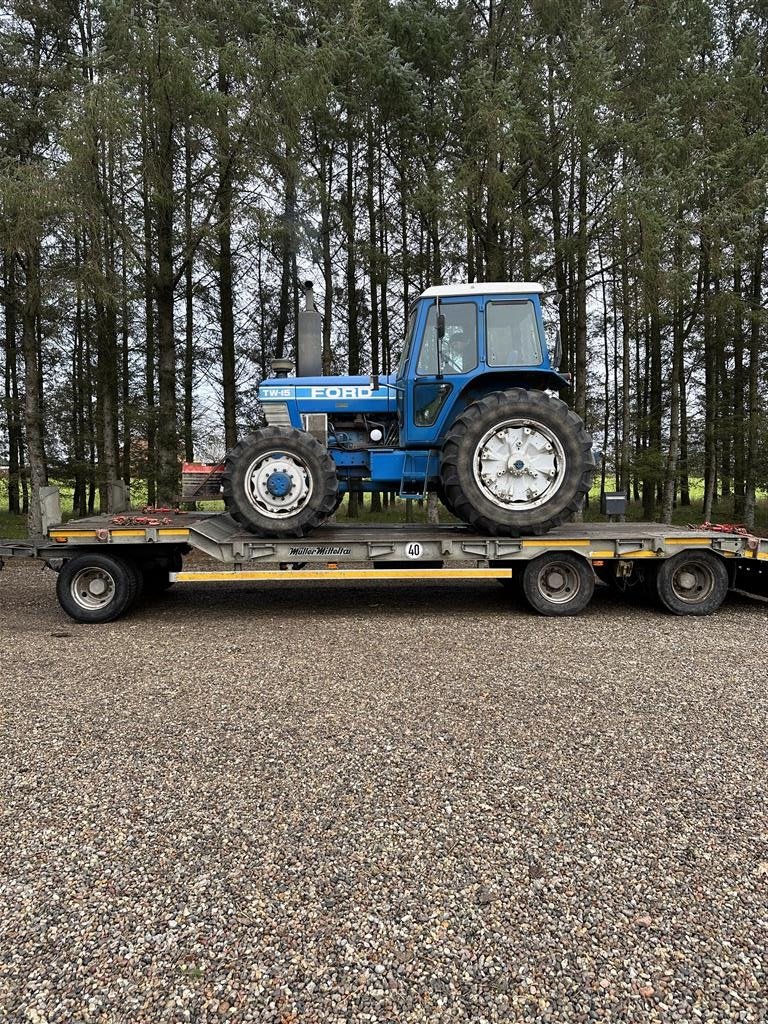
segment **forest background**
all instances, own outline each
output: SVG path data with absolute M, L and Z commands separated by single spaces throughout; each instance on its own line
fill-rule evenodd
M 401 347 L 407 306 L 429 284 L 467 280 L 535 280 L 564 297 L 549 306 L 549 327 L 560 331 L 573 386 L 566 398 L 585 419 L 604 453 L 605 483 L 628 491 L 650 520 L 703 498 L 694 515 L 711 518 L 715 501 L 752 527 L 768 480 L 765 402 L 767 382 L 765 258 L 768 169 L 768 10 L 763 0 L 531 0 L 360 0 L 353 2 L 251 0 L 7 0 L 0 9 L 0 465 L 10 513 L 29 511 L 29 528 L 39 530 L 35 493 L 50 477 L 71 485 L 75 514 L 108 507 L 111 481 L 139 481 L 152 505 L 178 498 L 181 459 L 218 460 L 260 416 L 254 394 L 273 357 L 292 356 L 301 280 L 313 279 L 323 317 L 323 366 L 329 372 L 389 372 Z

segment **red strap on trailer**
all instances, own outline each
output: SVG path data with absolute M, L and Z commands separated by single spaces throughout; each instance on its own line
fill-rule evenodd
M 723 524 L 711 523 L 707 521 L 700 525 L 688 523 L 688 528 L 692 530 L 731 534 L 747 538 L 748 542 L 748 546 L 751 550 L 755 550 L 759 545 L 759 538 L 754 535 L 742 524 Z
M 167 526 L 172 525 L 173 520 L 167 517 L 160 518 L 143 515 L 116 515 L 111 518 L 110 525 L 119 527 L 132 526 L 148 527 Z

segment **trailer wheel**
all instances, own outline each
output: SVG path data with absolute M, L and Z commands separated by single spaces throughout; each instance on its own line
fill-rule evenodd
M 240 441 L 227 455 L 223 479 L 223 492 L 227 510 L 239 523 L 258 536 L 301 537 L 332 516 L 338 505 L 338 482 L 335 464 L 328 451 L 309 433 L 292 428 L 268 426 L 257 431 Z
M 666 610 L 677 615 L 708 615 L 717 610 L 725 598 L 729 587 L 728 571 L 722 559 L 711 551 L 684 551 L 659 563 L 656 579 L 656 590 L 659 601 Z
M 57 576 L 57 597 L 62 608 L 74 621 L 86 623 L 104 623 L 114 621 L 133 604 L 140 590 L 141 576 L 138 566 L 133 562 L 115 555 L 94 552 L 76 556 L 66 561 Z
M 161 556 L 141 564 L 141 571 L 143 584 L 142 591 L 148 597 L 159 596 L 170 588 L 173 584 L 169 577 L 170 572 L 180 572 L 183 566 L 181 553 L 174 551 L 168 556 Z
M 498 578 L 497 582 L 515 599 L 523 597 L 522 584 L 523 573 L 526 563 L 521 561 L 512 562 L 501 560 L 489 560 L 489 568 L 499 568 L 510 569 L 512 574 L 510 577 Z
M 567 551 L 561 553 L 549 552 L 541 555 L 527 563 L 522 575 L 522 593 L 532 609 L 540 614 L 550 616 L 569 616 L 578 614 L 586 608 L 594 593 L 595 579 L 591 566 L 580 556 Z

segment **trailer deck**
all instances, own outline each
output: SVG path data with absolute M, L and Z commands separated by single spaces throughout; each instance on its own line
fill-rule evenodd
M 576 614 L 589 602 L 596 577 L 619 591 L 644 589 L 676 614 L 705 614 L 716 609 L 730 588 L 760 598 L 768 595 L 768 540 L 737 531 L 690 529 L 654 523 L 570 523 L 542 536 L 489 537 L 461 525 L 389 524 L 328 524 L 305 538 L 258 537 L 244 530 L 227 513 L 162 510 L 137 511 L 75 520 L 51 528 L 46 536 L 26 541 L 0 541 L 0 561 L 5 558 L 38 558 L 64 573 L 57 591 L 63 608 L 78 621 L 109 621 L 132 605 L 142 589 L 157 592 L 174 583 L 217 582 L 263 582 L 272 584 L 316 580 L 332 582 L 366 579 L 496 579 L 520 591 L 536 611 L 546 614 Z M 195 550 L 219 565 L 184 567 L 182 559 Z

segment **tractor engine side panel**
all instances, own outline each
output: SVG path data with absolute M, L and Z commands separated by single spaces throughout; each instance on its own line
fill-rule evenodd
M 354 418 L 356 414 L 363 414 L 373 419 L 378 415 L 383 418 L 394 412 L 394 390 L 384 385 L 387 378 L 383 378 L 377 390 L 372 388 L 368 376 L 349 377 L 287 378 L 283 380 L 271 379 L 263 383 L 259 389 L 259 398 L 268 422 L 272 425 L 290 425 L 302 430 L 302 414 L 322 413 L 327 415 L 330 423 L 337 418 L 347 420 Z

